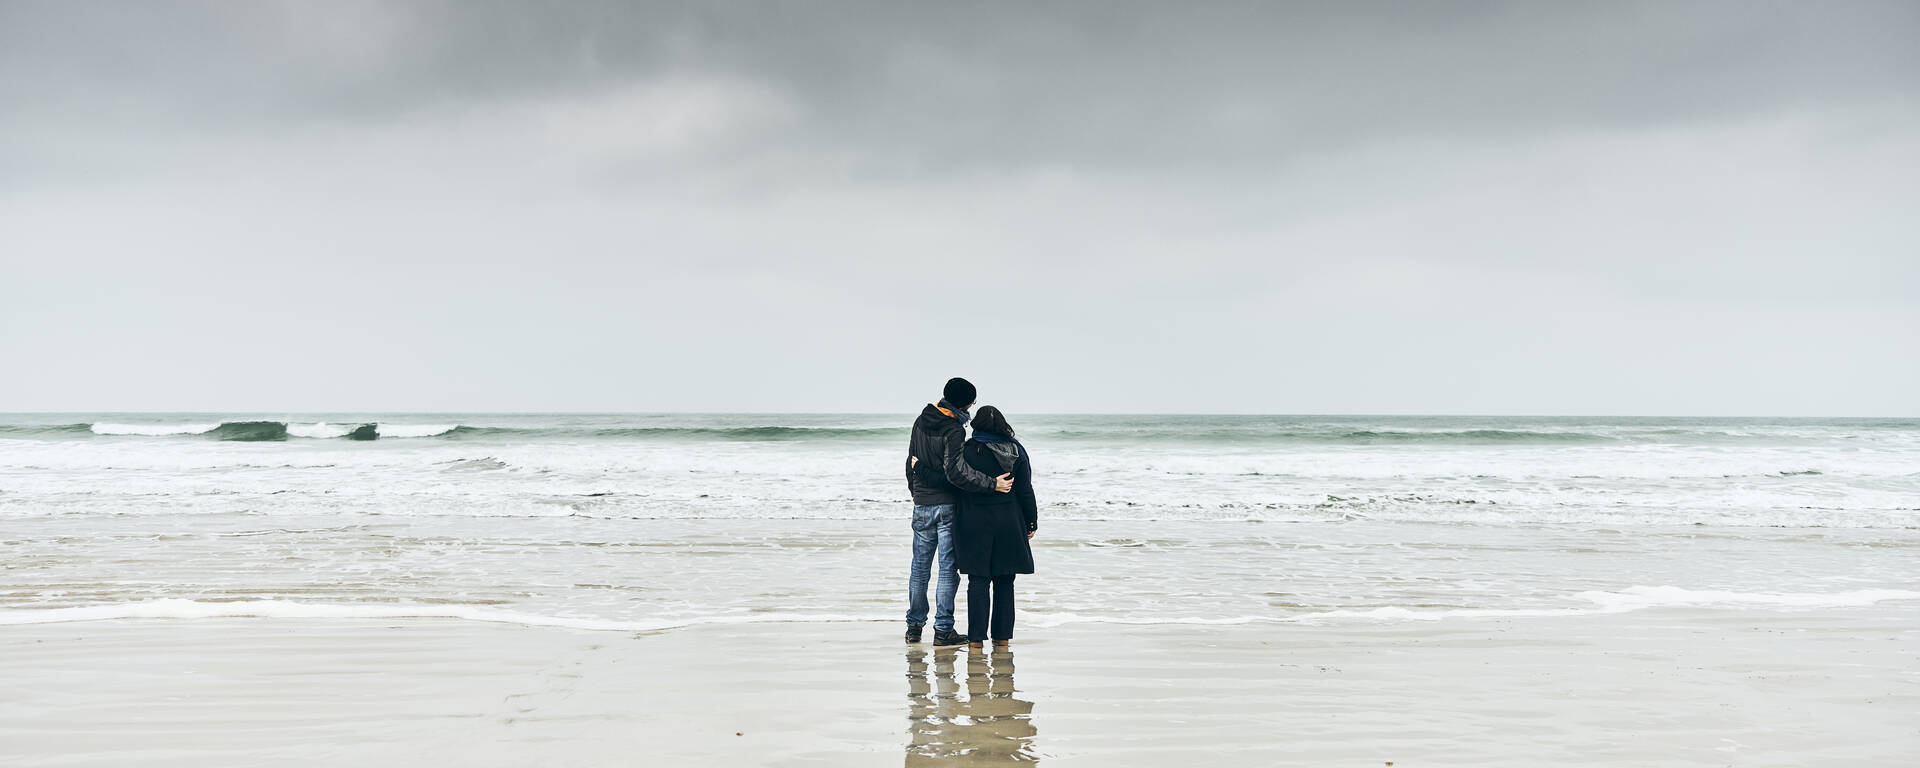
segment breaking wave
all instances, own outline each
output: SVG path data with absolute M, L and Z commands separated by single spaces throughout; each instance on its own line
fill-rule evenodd
M 92 425 L 87 423 L 74 423 L 72 424 L 6 424 L 0 425 L 0 435 L 44 435 L 83 434 L 91 432 Z
M 274 421 L 249 421 L 245 422 L 225 422 L 205 434 L 218 440 L 255 442 L 264 441 L 285 441 L 290 435 L 287 423 Z
M 98 423 L 36 428 L 42 433 L 83 431 L 102 436 L 197 437 L 227 441 L 284 441 L 290 438 L 368 440 L 387 438 L 436 437 L 455 431 L 459 424 L 423 425 L 368 423 L 314 423 L 258 420 L 203 423 L 140 424 L 102 422 Z M 10 432 L 24 432 L 24 428 L 10 425 L 4 429 Z

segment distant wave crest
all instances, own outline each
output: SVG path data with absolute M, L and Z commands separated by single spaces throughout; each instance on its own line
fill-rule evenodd
M 1363 441 L 1450 442 L 1608 442 L 1617 439 L 1606 435 L 1574 431 L 1541 431 L 1476 429 L 1451 431 L 1378 431 L 1364 430 L 1349 432 L 1340 436 L 1340 440 Z
M 1913 438 L 1897 422 L 1865 426 L 1829 425 L 1811 431 L 1792 424 L 1653 426 L 1627 423 L 1559 424 L 1545 423 L 1429 424 L 1431 417 L 1400 423 L 1383 420 L 1358 423 L 1325 423 L 1199 418 L 1192 420 L 1113 418 L 1039 425 L 1022 431 L 1021 438 L 1033 443 L 1116 445 L 1150 443 L 1256 449 L 1272 446 L 1495 447 L 1565 447 L 1571 449 L 1632 445 L 1831 444 L 1835 440 L 1866 441 L 1874 445 L 1910 446 Z M 334 422 L 297 420 L 213 420 L 183 416 L 171 421 L 144 422 L 128 417 L 88 424 L 0 424 L 0 435 L 48 439 L 83 436 L 200 437 L 223 440 L 351 439 L 436 438 L 484 441 L 814 442 L 870 445 L 907 436 L 906 421 L 880 426 L 870 421 L 811 426 L 737 421 L 714 423 L 700 416 L 662 421 L 659 416 L 636 416 L 632 420 L 555 418 L 546 422 L 519 416 L 504 417 L 492 424 L 431 423 L 430 416 L 417 417 L 425 423 L 390 424 L 372 419 Z
M 409 438 L 436 437 L 454 432 L 461 428 L 458 424 L 431 424 L 419 425 L 378 424 L 374 425 L 379 436 L 385 438 Z
M 38 427 L 33 430 L 42 433 L 85 431 L 104 436 L 176 437 L 199 437 L 227 441 L 256 442 L 286 441 L 290 438 L 369 440 L 385 438 L 414 438 L 446 435 L 461 428 L 455 424 L 310 423 L 267 420 L 250 420 L 206 423 L 141 424 L 103 422 L 91 424 Z M 22 425 L 4 428 L 12 432 L 27 431 Z
M 221 423 L 195 424 L 124 424 L 103 422 L 89 425 L 90 432 L 101 435 L 132 435 L 149 436 L 194 435 L 204 434 L 220 427 Z
M 526 428 L 504 427 L 459 426 L 449 433 L 455 437 L 513 436 L 536 437 L 575 437 L 657 439 L 708 439 L 752 441 L 809 440 L 860 438 L 897 435 L 904 437 L 908 429 L 891 427 L 881 428 L 807 427 L 789 426 L 697 427 Z
M 87 434 L 121 437 L 194 437 L 233 441 L 284 441 L 292 438 L 365 440 L 407 438 L 583 438 L 681 440 L 780 441 L 858 439 L 880 436 L 905 436 L 906 428 L 861 428 L 778 426 L 712 427 L 497 427 L 448 423 L 422 424 L 303 422 L 271 420 L 155 423 L 108 422 L 46 425 L 32 424 L 0 425 L 0 434 L 53 436 Z
M 0 424 L 0 435 L 43 435 L 84 434 L 92 431 L 92 425 L 87 423 L 75 423 L 71 424 Z
M 1104 430 L 1064 429 L 1051 434 L 1056 437 L 1069 440 L 1136 440 L 1217 443 L 1324 443 L 1347 444 L 1400 443 L 1599 443 L 1621 441 L 1620 436 L 1578 431 L 1546 431 L 1479 429 L 1457 430 L 1277 429 L 1228 429 L 1207 429 L 1133 430 L 1117 432 Z

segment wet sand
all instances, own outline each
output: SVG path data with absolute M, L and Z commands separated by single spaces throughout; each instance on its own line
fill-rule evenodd
M 1082 624 L 1023 632 L 1009 654 L 902 645 L 894 624 L 854 623 L 709 626 L 640 635 L 445 620 L 279 619 L 123 620 L 0 627 L 0 763 L 8 766 L 447 765 L 995 765 L 1036 760 L 1055 765 L 1654 766 L 1911 765 L 1920 749 L 1920 607 L 1909 601 L 1870 608 L 1793 613 L 1672 608 L 1609 616 L 1323 625 L 1149 626 Z

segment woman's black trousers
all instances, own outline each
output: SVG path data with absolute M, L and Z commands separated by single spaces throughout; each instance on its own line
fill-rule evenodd
M 1014 622 L 1014 574 L 1007 574 L 990 578 L 977 575 L 968 575 L 967 634 L 969 642 L 982 642 L 990 635 L 993 640 L 1010 640 L 1013 632 Z M 989 610 L 989 587 L 991 587 L 991 607 Z

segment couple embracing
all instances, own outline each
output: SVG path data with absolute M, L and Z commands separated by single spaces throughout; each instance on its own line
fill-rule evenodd
M 939 570 L 934 613 L 934 646 L 968 644 L 978 650 L 989 637 L 1002 648 L 1011 640 L 1014 621 L 1014 575 L 1035 572 L 1029 542 L 1038 528 L 1030 458 L 1001 411 L 989 405 L 972 412 L 978 390 L 964 378 L 947 381 L 940 403 L 926 406 L 913 425 L 905 472 L 913 500 L 913 554 L 910 571 L 906 642 L 920 642 L 928 612 L 927 587 L 936 560 Z M 954 631 L 954 604 L 960 572 L 968 575 L 968 631 L 963 637 Z M 969 420 L 974 428 L 971 440 L 965 435 Z

